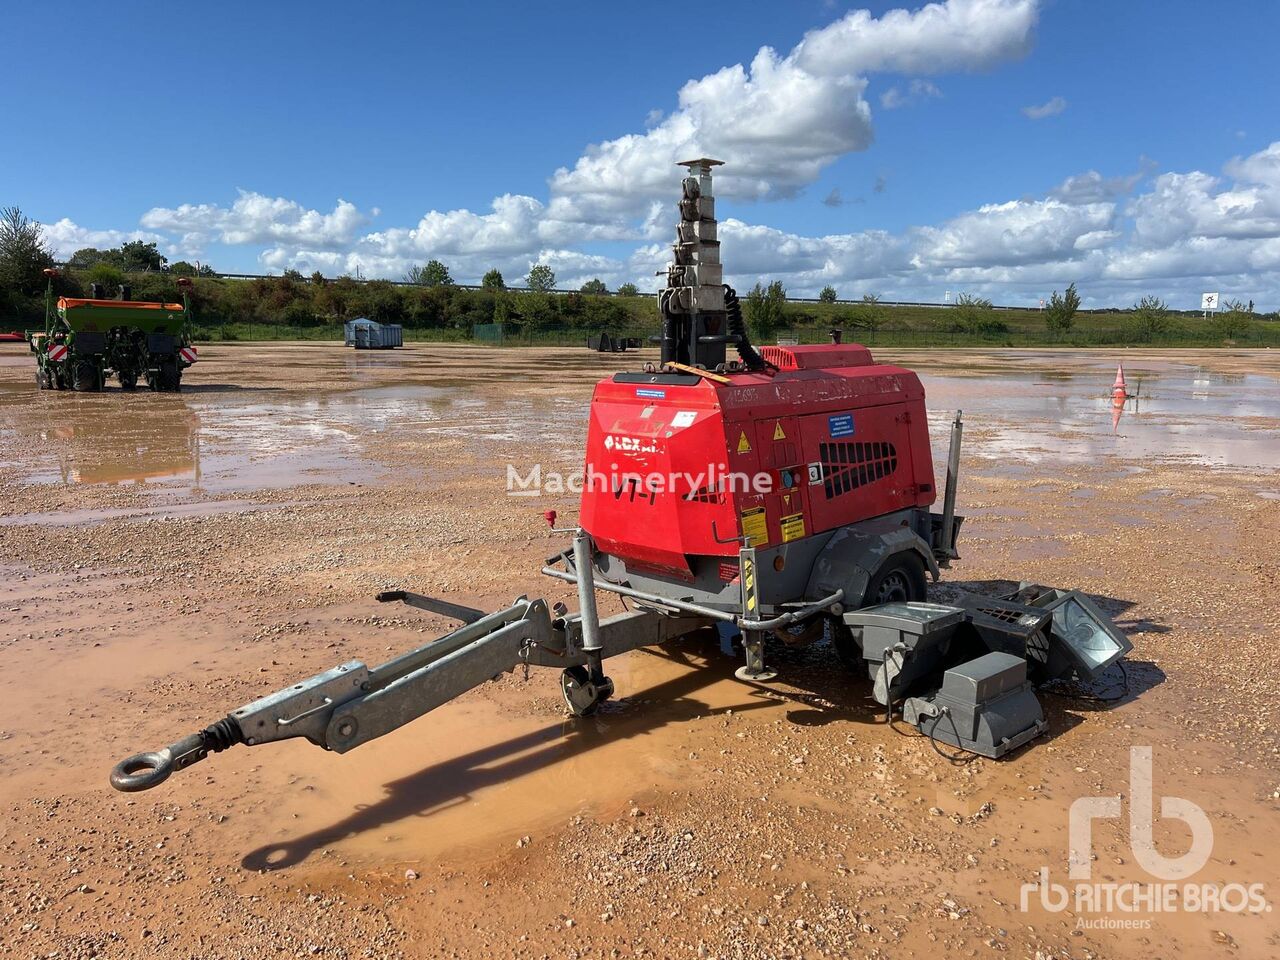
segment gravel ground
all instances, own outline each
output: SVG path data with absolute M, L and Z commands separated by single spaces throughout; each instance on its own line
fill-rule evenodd
M 575 514 L 570 495 L 528 501 L 504 497 L 506 463 L 570 470 L 578 466 L 591 383 L 634 358 L 425 346 L 363 357 L 330 345 L 208 346 L 179 397 L 37 395 L 20 351 L 0 355 L 0 957 L 882 957 L 930 955 L 1039 957 L 1277 956 L 1280 934 L 1275 912 L 1051 913 L 1019 893 L 1042 869 L 1066 883 L 1068 807 L 1080 796 L 1129 793 L 1129 747 L 1153 746 L 1156 794 L 1186 797 L 1204 808 L 1215 831 L 1212 857 L 1188 882 L 1265 884 L 1268 902 L 1280 891 L 1280 689 L 1277 575 L 1280 362 L 1261 351 L 1135 359 L 1150 406 L 1112 438 L 1105 404 L 1115 358 L 1090 353 L 902 354 L 926 373 L 937 448 L 952 407 L 966 408 L 963 558 L 934 590 L 1020 578 L 1083 589 L 1096 597 L 1133 639 L 1128 691 L 1112 704 L 1044 695 L 1051 735 L 1003 761 L 951 762 L 901 723 L 886 727 L 865 683 L 844 673 L 825 644 L 773 654 L 782 680 L 761 689 L 733 681 L 734 662 L 703 636 L 618 659 L 618 698 L 587 722 L 564 717 L 554 671 L 500 677 L 394 735 L 339 758 L 299 742 L 226 752 L 145 795 L 109 790 L 105 773 L 120 756 L 165 743 L 264 693 L 353 657 L 374 663 L 449 628 L 443 619 L 371 601 L 375 591 L 401 586 L 488 608 L 524 593 L 573 600 L 535 570 L 562 542 L 548 538 L 542 510 Z M 1134 859 L 1125 818 L 1095 823 L 1093 881 L 1153 883 Z M 1169 857 L 1187 849 L 1189 833 L 1175 821 L 1157 818 L 1155 843 Z M 1137 930 L 1097 925 L 1106 917 L 1139 921 Z M 1180 385 L 1209 399 L 1182 409 Z M 1110 680 L 1091 692 L 1120 695 Z

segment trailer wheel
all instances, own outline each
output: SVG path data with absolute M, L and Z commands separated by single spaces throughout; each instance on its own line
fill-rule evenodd
M 848 610 L 887 603 L 922 601 L 926 599 L 927 582 L 924 565 L 918 554 L 906 551 L 888 557 L 871 579 L 859 603 L 856 598 L 849 598 Z M 826 616 L 826 629 L 838 658 L 844 666 L 858 674 L 865 674 L 866 662 L 860 645 L 854 641 L 852 632 L 840 616 Z
M 82 360 L 75 363 L 72 368 L 72 388 L 78 392 L 92 392 L 100 389 L 100 375 L 98 370 L 92 362 L 87 360 Z
M 176 358 L 166 358 L 160 365 L 157 378 L 158 382 L 158 389 L 163 392 L 180 392 L 181 372 Z
M 865 663 L 860 645 L 855 643 L 850 628 L 844 624 L 843 620 L 839 617 L 827 615 L 825 619 L 825 626 L 838 658 L 843 666 L 856 673 L 865 673 Z
M 579 717 L 588 717 L 595 713 L 600 704 L 607 697 L 591 682 L 589 670 L 583 666 L 577 665 L 563 670 L 561 678 L 562 697 L 566 705 L 573 715 Z M 611 683 L 608 689 L 612 690 Z
M 925 601 L 927 588 L 923 562 L 915 552 L 903 552 L 890 557 L 880 568 L 870 582 L 863 598 L 862 607 L 894 602 Z

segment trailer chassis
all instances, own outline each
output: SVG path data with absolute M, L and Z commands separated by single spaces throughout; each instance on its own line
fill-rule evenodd
M 340 754 L 389 733 L 503 673 L 537 666 L 561 668 L 561 691 L 567 707 L 575 716 L 588 716 L 615 693 L 613 684 L 604 671 L 603 660 L 635 649 L 667 642 L 722 622 L 740 630 L 745 659 L 735 676 L 747 682 L 765 682 L 776 678 L 763 659 L 767 634 L 826 615 L 838 617 L 861 601 L 839 589 L 812 602 L 787 603 L 774 616 L 762 617 L 756 549 L 747 538 L 732 538 L 739 543 L 740 606 L 732 610 L 597 579 L 591 537 L 579 527 L 573 531 L 572 549 L 550 558 L 541 573 L 576 585 L 580 610 L 572 615 L 561 603 L 550 609 L 545 600 L 519 597 L 507 608 L 491 613 L 402 590 L 382 592 L 377 598 L 380 602 L 399 602 L 462 621 L 458 629 L 372 668 L 358 660 L 345 663 L 242 706 L 211 725 L 161 749 L 135 754 L 116 764 L 109 780 L 118 791 L 136 792 L 160 785 L 173 773 L 238 744 L 254 746 L 298 737 Z M 596 605 L 597 588 L 633 601 L 636 608 L 601 621 Z M 949 470 L 946 527 L 951 529 L 956 473 Z M 954 460 L 959 448 L 958 413 L 952 439 Z M 955 556 L 953 540 L 944 552 L 934 551 L 944 561 Z

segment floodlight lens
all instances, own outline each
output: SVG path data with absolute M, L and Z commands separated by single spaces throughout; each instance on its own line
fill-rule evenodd
M 1107 663 L 1122 647 L 1110 636 L 1090 613 L 1075 598 L 1067 600 L 1053 611 L 1055 632 L 1091 667 L 1095 669 Z

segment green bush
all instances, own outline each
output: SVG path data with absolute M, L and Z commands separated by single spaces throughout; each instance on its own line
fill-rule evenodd
M 104 287 L 104 295 L 114 296 L 117 287 L 125 281 L 125 274 L 117 267 L 104 261 L 99 261 L 89 268 L 87 272 L 87 278 L 90 283 L 98 283 Z M 141 295 L 140 289 L 135 295 Z
M 785 289 L 780 281 L 772 281 L 766 289 L 758 282 L 747 295 L 745 303 L 745 315 L 754 337 L 761 343 L 768 342 L 775 335 L 777 330 L 785 325 L 786 299 Z
M 1006 322 L 997 318 L 990 300 L 965 293 L 958 297 L 949 322 L 944 327 L 948 332 L 963 333 L 981 337 L 987 337 L 1010 333 L 1010 328 Z
M 1055 290 L 1052 294 L 1048 305 L 1045 310 L 1046 325 L 1050 332 L 1060 336 L 1069 332 L 1073 325 L 1075 316 L 1080 304 L 1080 298 L 1073 282 L 1067 288 L 1064 294 L 1060 294 Z
M 1228 310 L 1214 315 L 1211 321 L 1211 327 L 1216 337 L 1224 341 L 1233 342 L 1245 338 L 1250 334 L 1253 324 L 1253 313 L 1243 304 L 1237 301 L 1228 303 Z
M 1172 327 L 1172 323 L 1168 308 L 1164 301 L 1155 296 L 1145 296 L 1134 306 L 1131 319 L 1132 335 L 1134 339 L 1143 342 L 1149 342 L 1168 333 Z

